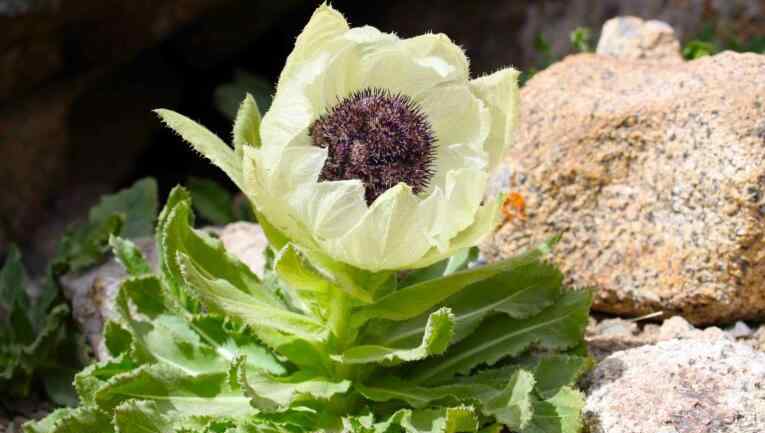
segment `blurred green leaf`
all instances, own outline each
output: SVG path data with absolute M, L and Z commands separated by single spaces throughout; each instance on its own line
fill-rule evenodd
M 231 120 L 235 119 L 240 106 L 247 93 L 250 93 L 254 98 L 260 113 L 265 113 L 270 107 L 273 96 L 273 85 L 264 78 L 240 70 L 235 72 L 234 81 L 229 83 L 223 84 L 217 87 L 214 94 L 215 106 L 221 113 Z
M 232 194 L 215 181 L 196 177 L 190 177 L 187 182 L 187 187 L 191 195 L 194 210 L 203 218 L 213 224 L 218 225 L 224 225 L 235 221 L 234 210 L 234 199 Z

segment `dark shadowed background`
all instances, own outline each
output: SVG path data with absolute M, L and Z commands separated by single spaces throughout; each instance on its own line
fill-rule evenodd
M 200 121 L 221 136 L 228 136 L 231 122 L 226 115 L 243 87 L 267 96 L 296 37 L 319 1 L 301 0 L 149 0 L 113 1 L 93 0 L 0 0 L 0 258 L 10 241 L 23 245 L 32 268 L 41 267 L 66 225 L 83 216 L 100 195 L 128 185 L 145 175 L 157 178 L 162 196 L 191 175 L 215 179 L 231 189 L 228 180 L 162 127 L 149 110 L 158 107 L 169 107 Z M 443 0 L 337 1 L 333 2 L 355 25 L 370 24 L 406 37 L 427 31 L 444 32 L 464 47 L 471 58 L 473 74 L 483 74 L 509 64 L 526 71 L 541 68 L 572 50 L 569 34 L 582 25 L 593 30 L 593 45 L 602 22 L 616 15 L 634 15 L 668 21 L 685 41 L 702 35 L 723 39 L 746 39 L 763 35 L 764 0 Z

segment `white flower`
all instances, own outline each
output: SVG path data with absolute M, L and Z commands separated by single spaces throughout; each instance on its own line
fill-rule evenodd
M 251 96 L 244 101 L 234 128 L 234 151 L 205 129 L 182 116 L 166 110 L 158 110 L 163 119 L 196 148 L 224 170 L 254 203 L 260 216 L 303 249 L 312 250 L 334 260 L 370 271 L 394 270 L 424 267 L 475 244 L 494 229 L 498 212 L 496 200 L 483 201 L 488 175 L 512 141 L 518 110 L 517 70 L 507 69 L 470 81 L 468 61 L 462 50 L 442 34 L 426 34 L 404 40 L 371 27 L 350 28 L 343 16 L 325 4 L 318 8 L 296 42 L 280 76 L 272 106 L 261 120 Z

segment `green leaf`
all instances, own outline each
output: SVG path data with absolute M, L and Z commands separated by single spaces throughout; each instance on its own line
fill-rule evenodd
M 175 291 L 181 299 L 186 299 L 190 294 L 185 285 L 189 283 L 184 280 L 178 260 L 179 254 L 189 256 L 205 273 L 224 280 L 241 292 L 257 299 L 263 304 L 281 308 L 284 304 L 275 293 L 265 289 L 256 275 L 243 263 L 226 251 L 222 242 L 192 228 L 193 217 L 189 200 L 181 200 L 175 203 L 163 221 L 160 237 L 160 252 L 162 256 L 162 272 L 167 275 L 168 283 L 176 287 Z
M 233 222 L 235 219 L 233 209 L 234 198 L 232 194 L 215 181 L 196 177 L 192 177 L 188 179 L 187 185 L 191 194 L 193 206 L 196 212 L 203 218 L 213 224 L 218 225 L 224 225 Z
M 125 269 L 128 274 L 134 276 L 139 276 L 151 273 L 151 269 L 143 254 L 132 241 L 112 235 L 109 240 L 110 245 L 116 258 Z
M 523 370 L 518 370 L 513 375 L 504 390 L 489 400 L 482 402 L 482 410 L 485 414 L 493 416 L 497 421 L 515 430 L 519 430 L 525 427 L 531 419 L 533 414 L 532 401 L 532 392 L 534 388 L 535 381 L 534 376 L 530 372 Z
M 207 129 L 187 117 L 173 111 L 164 109 L 157 109 L 153 111 L 159 115 L 165 125 L 172 129 L 177 133 L 196 150 L 225 172 L 232 181 L 241 189 L 244 185 L 242 175 L 241 158 L 224 142 L 214 134 Z
M 58 274 L 70 271 L 79 271 L 98 264 L 103 261 L 109 249 L 108 241 L 110 236 L 121 232 L 126 217 L 122 214 L 115 213 L 101 221 L 87 223 L 69 229 L 62 238 L 57 247 L 56 257 L 53 261 Z
M 550 245 L 546 244 L 518 257 L 504 260 L 490 265 L 472 268 L 443 277 L 423 282 L 403 288 L 388 295 L 370 305 L 364 306 L 356 310 L 352 319 L 352 326 L 359 327 L 371 318 L 378 318 L 400 321 L 410 319 L 425 313 L 446 299 L 468 286 L 488 279 L 497 275 L 539 260 L 549 249 Z
M 163 413 L 174 411 L 185 416 L 204 417 L 221 417 L 244 418 L 255 414 L 249 398 L 243 394 L 242 390 L 231 386 L 228 373 L 219 373 L 190 375 L 179 369 L 164 364 L 142 365 L 128 373 L 117 375 L 108 381 L 95 392 L 95 400 L 98 406 L 105 410 L 113 410 L 124 402 L 135 399 L 154 402 Z
M 155 362 L 172 366 L 191 375 L 227 372 L 234 360 L 243 355 L 248 356 L 247 368 L 257 371 L 263 370 L 277 374 L 284 374 L 285 370 L 269 351 L 259 345 L 254 337 L 243 329 L 236 332 L 230 327 L 226 327 L 223 319 L 209 316 L 195 317 L 181 317 L 163 303 L 163 297 L 158 280 L 152 276 L 127 279 L 121 288 L 116 301 L 116 309 L 125 326 L 130 330 L 133 340 L 132 354 L 138 359 L 147 362 Z
M 292 296 L 297 299 L 305 311 L 312 313 L 315 317 L 325 317 L 331 300 L 331 283 L 318 272 L 302 257 L 297 249 L 291 244 L 287 244 L 278 254 L 275 259 L 274 268 L 280 279 L 287 285 L 288 291 Z
M 563 278 L 561 273 L 553 266 L 539 261 L 529 261 L 493 277 L 469 286 L 446 300 L 445 305 L 453 310 L 455 321 L 455 336 L 451 344 L 459 342 L 472 333 L 488 315 L 500 312 L 519 319 L 536 314 L 553 303 L 559 297 Z M 408 321 L 386 324 L 379 320 L 370 322 L 369 329 L 371 340 L 383 345 L 393 345 L 412 344 L 423 334 L 427 318 L 427 314 Z
M 34 422 L 30 422 L 24 425 L 24 433 L 81 433 L 86 432 L 113 433 L 114 430 L 111 424 L 109 415 L 93 407 L 84 406 L 76 409 L 59 409 L 41 421 Z
M 123 354 L 115 358 L 92 364 L 87 367 L 75 376 L 74 381 L 74 386 L 83 404 L 90 405 L 95 403 L 95 395 L 99 388 L 106 384 L 109 380 L 118 375 L 129 372 L 138 366 L 132 359 Z
M 152 236 L 158 209 L 158 201 L 157 182 L 152 178 L 146 178 L 138 181 L 130 187 L 114 194 L 104 196 L 99 203 L 90 210 L 89 219 L 91 223 L 103 222 L 115 214 L 124 215 L 124 224 L 119 233 L 120 236 L 131 239 Z
M 73 379 L 77 373 L 76 369 L 67 367 L 59 367 L 57 368 L 46 368 L 42 379 L 47 396 L 55 403 L 60 406 L 76 407 L 79 401 L 73 385 Z
M 462 249 L 451 257 L 424 268 L 411 271 L 407 273 L 401 282 L 401 286 L 404 287 L 436 278 L 448 275 L 466 269 L 469 263 L 477 259 L 480 251 L 476 247 Z
M 8 250 L 5 262 L 0 272 L 0 306 L 4 309 L 6 313 L 10 313 L 17 306 L 17 302 L 23 303 L 27 301 L 27 295 L 25 289 L 27 278 L 25 269 L 23 265 L 21 255 L 18 249 L 15 245 L 11 245 Z
M 591 295 L 588 291 L 573 291 L 563 295 L 555 304 L 537 315 L 524 319 L 514 319 L 506 315 L 498 315 L 482 324 L 472 335 L 450 348 L 444 356 L 434 360 L 425 360 L 412 368 L 409 377 L 417 383 L 433 383 L 447 380 L 457 374 L 468 374 L 472 368 L 482 364 L 493 365 L 503 358 L 518 355 L 526 350 L 533 344 L 545 349 L 554 350 L 566 349 L 578 345 L 582 339 L 588 318 Z
M 588 370 L 592 365 L 592 360 L 588 357 L 568 355 L 547 355 L 540 359 L 534 370 L 534 375 L 537 380 L 535 391 L 543 398 L 551 398 L 559 392 L 564 387 L 574 384 L 578 378 Z
M 552 397 L 545 400 L 537 400 L 534 404 L 534 416 L 527 426 L 522 429 L 520 433 L 577 433 L 581 432 L 583 425 L 581 413 L 585 403 L 585 399 L 582 393 L 568 387 L 564 387 L 559 390 L 559 392 Z
M 180 253 L 179 258 L 184 278 L 189 287 L 194 289 L 209 309 L 238 319 L 256 328 L 267 328 L 293 335 L 310 341 L 321 342 L 327 339 L 329 332 L 326 326 L 321 322 L 311 317 L 289 311 L 279 306 L 264 302 L 262 297 L 257 297 L 239 290 L 226 280 L 212 275 L 206 272 L 186 254 Z
M 243 99 L 237 112 L 233 130 L 233 140 L 235 149 L 240 156 L 242 153 L 242 148 L 245 146 L 261 147 L 260 134 L 261 113 L 255 100 L 251 94 L 247 93 Z
M 296 402 L 317 401 L 328 401 L 334 396 L 346 393 L 351 388 L 351 382 L 347 380 L 335 380 L 317 375 L 307 371 L 301 371 L 285 377 L 276 377 L 265 374 L 250 374 L 241 367 L 238 372 L 239 384 L 252 399 L 252 404 L 261 410 L 270 411 L 288 407 Z
M 429 356 L 442 354 L 447 348 L 454 333 L 454 316 L 449 308 L 444 307 L 436 311 L 429 316 L 420 345 L 414 348 L 403 349 L 372 345 L 358 345 L 347 350 L 341 355 L 332 356 L 332 359 L 343 364 L 353 364 L 382 363 L 386 365 L 391 365 L 423 359 Z
M 153 401 L 129 400 L 118 406 L 114 411 L 114 423 L 117 428 L 118 433 L 173 433 L 177 432 L 172 419 L 173 413 L 167 413 L 159 409 L 158 405 Z
M 114 357 L 118 356 L 129 351 L 131 346 L 133 343 L 131 333 L 118 323 L 112 320 L 108 320 L 104 326 L 103 332 L 105 345 L 110 354 Z

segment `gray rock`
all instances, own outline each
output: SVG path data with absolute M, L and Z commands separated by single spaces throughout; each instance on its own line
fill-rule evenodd
M 676 37 L 673 28 L 661 21 L 653 20 L 645 21 L 636 17 L 618 17 L 608 20 L 603 26 L 601 36 L 598 43 L 596 53 L 628 60 L 635 60 L 639 59 L 678 63 L 683 61 L 680 43 Z
M 745 345 L 722 339 L 712 342 L 676 339 L 613 354 L 600 363 L 585 379 L 589 387 L 586 406 L 584 410 L 585 421 L 591 433 L 762 433 L 765 428 L 765 354 L 754 351 Z
M 114 302 L 120 285 L 126 277 L 125 271 L 116 260 L 111 259 L 105 263 L 85 272 L 68 274 L 61 278 L 62 290 L 71 304 L 73 316 L 83 331 L 98 360 L 108 359 L 108 354 L 103 343 L 102 329 L 105 322 L 114 316 Z M 259 276 L 263 275 L 265 263 L 263 255 L 267 242 L 260 225 L 240 222 L 228 225 L 220 229 L 206 229 L 220 238 L 228 252 L 235 256 L 249 266 L 251 270 Z M 140 239 L 135 242 L 156 272 L 158 261 L 154 241 L 150 239 Z
M 726 52 L 713 56 L 682 63 L 619 59 L 595 54 L 574 55 L 535 75 L 521 91 L 522 108 L 518 139 L 491 181 L 495 190 L 515 192 L 525 200 L 525 218 L 506 218 L 497 232 L 482 245 L 482 254 L 490 260 L 511 256 L 556 234 L 563 235 L 553 257 L 574 286 L 596 288 L 593 310 L 623 316 L 638 316 L 661 311 L 668 316 L 681 315 L 694 324 L 717 324 L 765 318 L 765 164 L 765 55 Z

